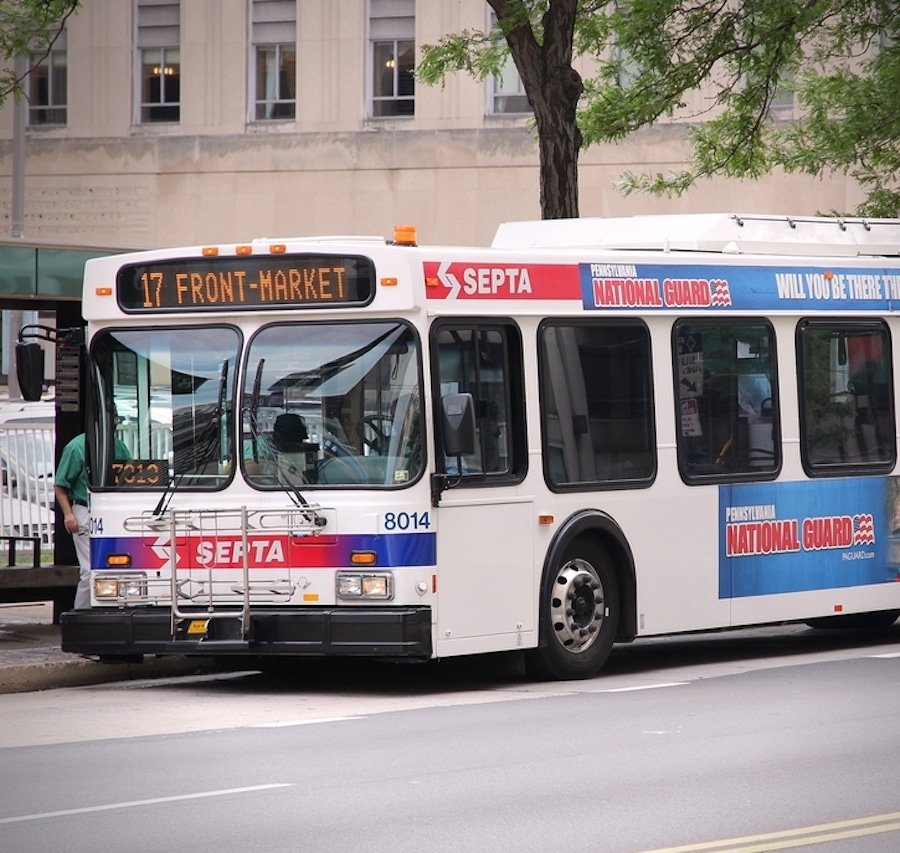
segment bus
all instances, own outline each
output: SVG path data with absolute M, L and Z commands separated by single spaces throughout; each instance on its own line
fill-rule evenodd
M 900 221 L 726 214 L 703 214 L 503 223 L 489 247 L 419 246 L 414 226 L 398 227 L 391 238 L 296 238 L 146 251 L 93 259 L 85 265 L 84 295 L 92 578 L 91 607 L 62 614 L 63 650 L 111 659 L 166 655 L 222 656 L 259 662 L 308 656 L 351 656 L 412 661 L 519 651 L 538 678 L 590 678 L 600 671 L 614 644 L 643 637 L 777 623 L 890 626 L 900 612 L 900 485 L 897 475 L 896 362 L 892 341 L 900 328 Z

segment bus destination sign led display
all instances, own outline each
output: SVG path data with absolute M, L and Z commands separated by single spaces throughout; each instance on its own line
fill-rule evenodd
M 117 274 L 117 298 L 122 309 L 127 312 L 197 311 L 231 309 L 262 309 L 276 307 L 324 307 L 367 305 L 374 293 L 375 272 L 372 261 L 365 256 L 297 255 L 280 255 L 167 259 L 123 266 Z

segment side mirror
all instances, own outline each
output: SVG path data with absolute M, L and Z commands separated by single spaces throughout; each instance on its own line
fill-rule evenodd
M 448 394 L 441 397 L 443 453 L 447 456 L 461 456 L 475 454 L 475 414 L 473 398 L 470 393 Z
M 42 395 L 44 380 L 44 350 L 37 342 L 20 342 L 15 345 L 16 367 L 16 372 L 19 388 L 24 400 L 30 402 L 39 401 Z
M 470 393 L 461 393 L 441 396 L 441 431 L 442 447 L 437 449 L 439 455 L 443 452 L 444 457 L 457 457 L 457 474 L 436 473 L 431 476 L 431 497 L 433 506 L 439 506 L 442 492 L 461 482 L 462 456 L 475 454 L 475 413 L 473 397 Z

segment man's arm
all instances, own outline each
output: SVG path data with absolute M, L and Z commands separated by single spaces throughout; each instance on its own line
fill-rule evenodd
M 60 485 L 55 485 L 54 489 L 57 505 L 62 513 L 66 530 L 73 535 L 77 533 L 79 525 L 73 510 L 70 498 L 67 489 Z

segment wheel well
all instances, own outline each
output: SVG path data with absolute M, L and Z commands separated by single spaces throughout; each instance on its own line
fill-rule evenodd
M 629 642 L 634 639 L 637 633 L 636 592 L 636 578 L 632 552 L 622 530 L 610 516 L 598 510 L 585 510 L 567 519 L 557 532 L 545 556 L 541 585 L 540 607 L 545 607 L 545 591 L 549 574 L 559 563 L 563 551 L 578 540 L 588 541 L 604 549 L 613 562 L 619 584 L 621 611 L 616 642 Z M 541 636 L 541 644 L 546 639 Z

